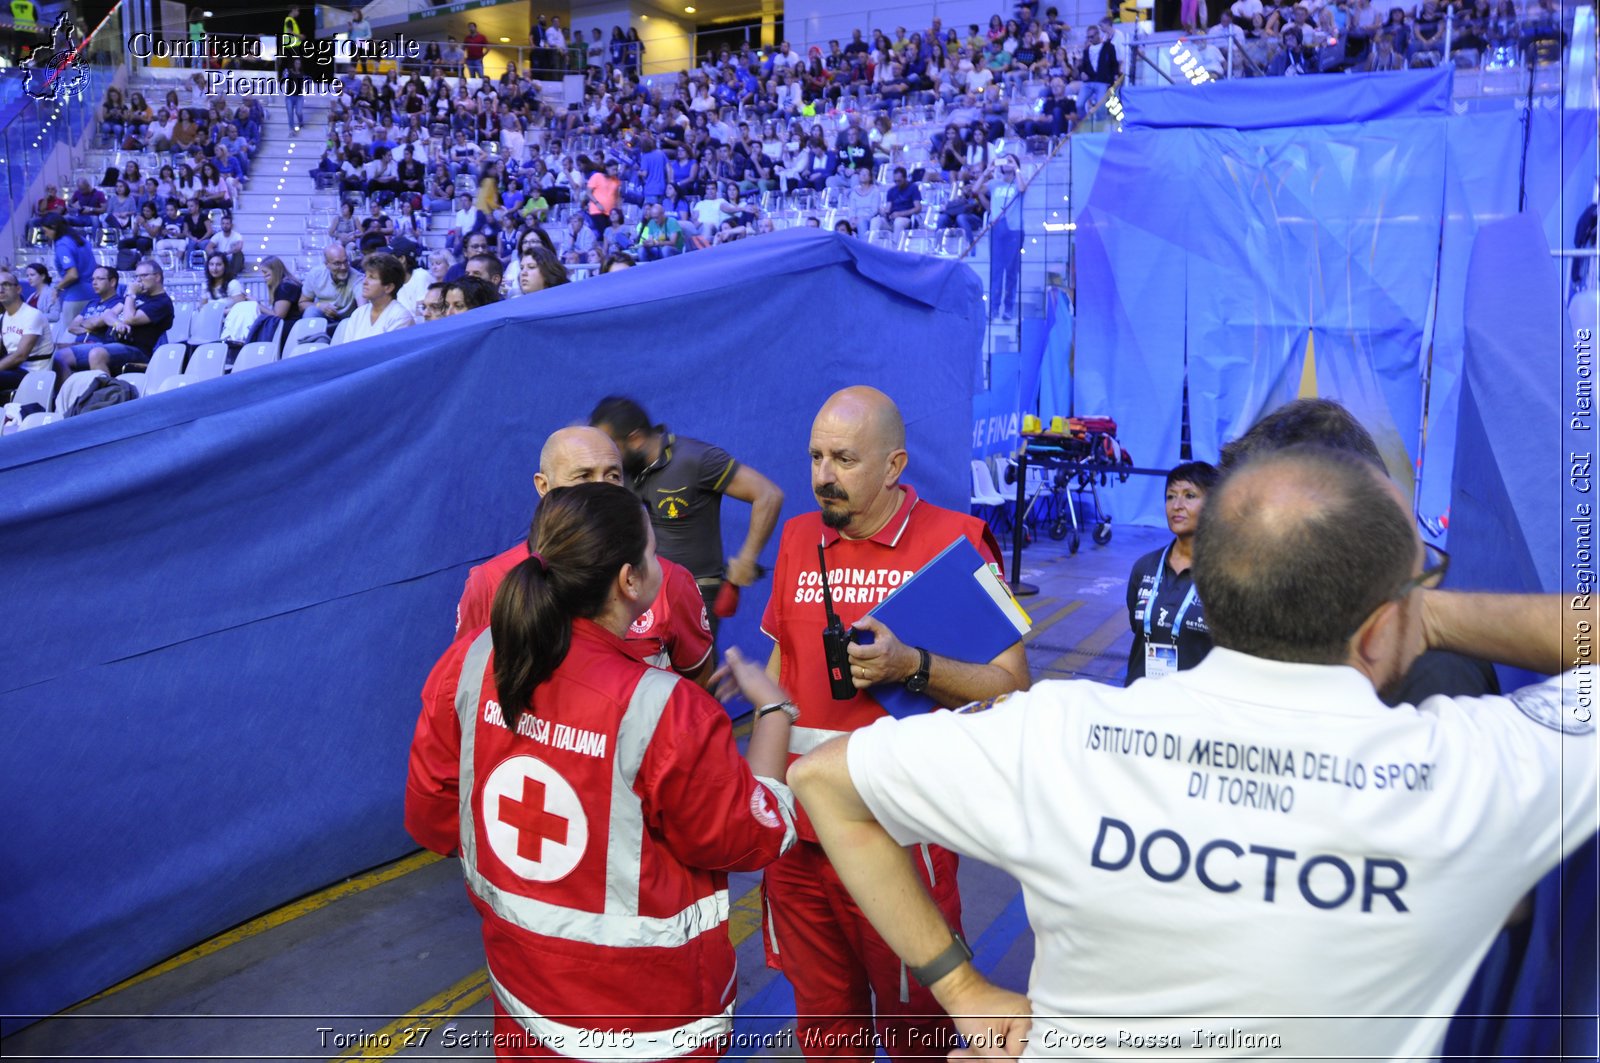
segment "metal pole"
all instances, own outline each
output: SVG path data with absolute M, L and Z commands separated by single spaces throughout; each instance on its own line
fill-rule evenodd
M 1453 40 L 1453 20 L 1455 4 L 1447 5 L 1445 25 L 1444 53 L 1440 65 L 1450 61 L 1452 40 Z

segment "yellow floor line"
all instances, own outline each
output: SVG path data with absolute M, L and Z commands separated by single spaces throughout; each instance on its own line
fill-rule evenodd
M 336 1057 L 330 1062 L 363 1060 L 378 1063 L 407 1048 L 428 1048 L 428 1035 L 447 1020 L 456 1017 L 486 998 L 490 991 L 486 969 L 480 969 L 418 1006 L 408 1014 L 370 1035 L 366 1043 L 392 1046 L 386 1050 L 354 1050 Z M 761 889 L 755 886 L 732 903 L 728 929 L 735 949 L 761 928 Z
M 481 968 L 422 1004 L 410 1014 L 394 1021 L 368 1037 L 366 1043 L 391 1046 L 380 1050 L 358 1049 L 333 1057 L 337 1062 L 358 1060 L 381 1061 L 407 1048 L 427 1048 L 429 1035 L 434 1029 L 484 1000 L 490 993 L 487 969 Z
M 1085 600 L 1074 600 L 1053 613 L 1043 621 L 1036 625 L 1023 639 L 1025 644 L 1031 643 L 1040 637 L 1040 635 L 1062 619 L 1080 608 L 1085 604 Z
M 285 924 L 323 908 L 338 900 L 396 879 L 442 859 L 438 854 L 424 851 L 323 890 L 277 909 L 214 937 L 189 950 L 135 975 L 67 1009 L 68 1013 L 145 981 L 184 966 L 265 931 Z
M 1076 673 L 1082 670 L 1089 662 L 1116 642 L 1122 633 L 1129 630 L 1127 615 L 1123 609 L 1111 615 L 1071 650 L 1061 655 L 1045 667 L 1044 671 Z

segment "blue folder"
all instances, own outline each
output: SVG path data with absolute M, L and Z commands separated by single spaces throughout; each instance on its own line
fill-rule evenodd
M 920 647 L 935 655 L 971 663 L 987 663 L 1020 639 L 1032 625 L 1001 580 L 968 539 L 958 538 L 867 614 L 885 625 L 905 645 Z M 911 693 L 900 682 L 871 687 L 871 695 L 892 717 L 901 718 L 939 707 L 929 695 Z

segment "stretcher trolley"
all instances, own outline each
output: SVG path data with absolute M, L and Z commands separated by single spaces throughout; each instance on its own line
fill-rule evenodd
M 1085 521 L 1093 524 L 1092 538 L 1097 545 L 1106 545 L 1112 538 L 1111 517 L 1099 498 L 1099 488 L 1126 481 L 1134 470 L 1132 457 L 1118 441 L 1116 420 L 1108 417 L 1055 417 L 1046 431 L 1031 417 L 1025 424 L 1017 461 L 1005 468 L 1005 483 L 1017 486 L 1017 512 L 1022 515 L 1035 507 L 1024 508 L 1024 491 L 1029 466 L 1049 471 L 1050 492 L 1032 500 L 1046 508 L 1039 518 L 1053 540 L 1067 540 L 1071 553 L 1077 553 L 1083 528 L 1080 523 L 1079 508 L 1084 502 Z M 1012 575 L 1013 593 L 1033 593 L 1018 579 L 1024 520 L 1017 520 L 1014 532 Z

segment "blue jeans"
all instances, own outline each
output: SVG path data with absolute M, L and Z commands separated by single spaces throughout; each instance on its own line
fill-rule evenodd
M 286 112 L 290 125 L 295 128 L 301 128 L 304 124 L 304 107 L 303 98 L 299 93 L 285 95 L 285 102 Z
M 1010 314 L 1016 310 L 1019 285 L 1023 235 L 1020 229 L 1013 227 L 1007 218 L 1003 217 L 995 221 L 990 231 L 991 276 L 989 293 L 991 314 Z

